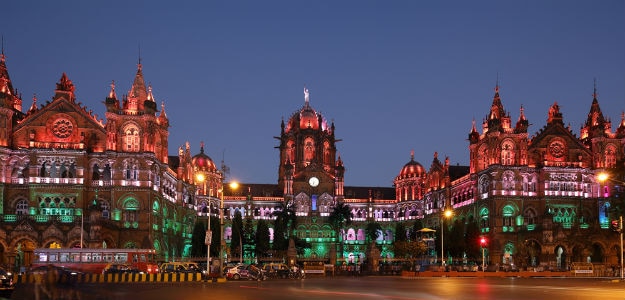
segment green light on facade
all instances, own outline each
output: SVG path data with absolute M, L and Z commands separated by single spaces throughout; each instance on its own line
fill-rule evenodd
M 115 221 L 120 221 L 121 219 L 121 210 L 117 209 L 114 209 L 112 215 L 112 219 Z

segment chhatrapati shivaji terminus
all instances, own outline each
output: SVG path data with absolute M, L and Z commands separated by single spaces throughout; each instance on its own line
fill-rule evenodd
M 75 85 L 66 74 L 62 73 L 50 100 L 43 102 L 35 97 L 26 105 L 12 82 L 2 53 L 0 64 L 0 197 L 0 263 L 6 266 L 29 267 L 34 249 L 55 246 L 63 248 L 152 248 L 162 261 L 185 259 L 205 261 L 207 256 L 225 261 L 304 263 L 313 262 L 328 265 L 355 265 L 376 271 L 381 265 L 408 262 L 421 265 L 452 264 L 488 264 L 511 268 L 568 269 L 573 262 L 592 262 L 598 270 L 619 264 L 620 244 L 610 225 L 625 209 L 622 192 L 624 175 L 625 117 L 615 126 L 602 113 L 596 91 L 589 101 L 589 114 L 578 133 L 566 125 L 558 103 L 553 103 L 545 114 L 547 122 L 536 132 L 528 132 L 529 122 L 521 106 L 515 123 L 505 107 L 497 84 L 493 98 L 476 105 L 487 113 L 480 126 L 467 120 L 468 146 L 470 165 L 452 164 L 453 158 L 433 156 L 427 168 L 416 160 L 414 154 L 406 155 L 407 164 L 398 167 L 391 187 L 344 186 L 350 168 L 344 164 L 339 151 L 340 127 L 313 108 L 311 93 L 304 87 L 303 105 L 284 120 L 276 120 L 276 147 L 279 159 L 275 184 L 231 183 L 224 162 L 216 163 L 201 147 L 193 152 L 189 143 L 180 146 L 177 156 L 168 154 L 170 120 L 183 117 L 167 115 L 164 100 L 158 105 L 139 62 L 130 90 L 119 98 L 114 81 L 102 96 L 102 118 L 76 99 Z M 607 171 L 611 179 L 599 182 L 597 175 Z M 425 141 L 425 136 L 405 137 Z

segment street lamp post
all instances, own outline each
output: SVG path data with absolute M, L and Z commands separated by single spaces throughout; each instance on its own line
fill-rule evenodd
M 211 205 L 209 199 L 207 210 L 207 228 L 205 238 L 205 243 L 207 246 L 207 259 L 206 272 L 206 276 L 210 276 L 210 249 L 212 241 L 211 220 L 210 214 L 211 212 Z M 203 173 L 196 173 L 196 180 L 202 184 L 202 190 L 205 195 L 206 188 L 205 184 L 206 178 Z
M 210 214 L 210 204 L 209 204 L 207 216 L 208 221 L 207 222 L 207 228 L 205 242 L 207 246 L 207 268 L 206 266 L 207 275 L 210 275 L 210 249 L 212 240 L 212 236 Z
M 618 230 L 620 237 L 620 279 L 623 280 L 624 278 L 624 272 L 623 251 L 623 215 L 619 216 L 619 221 Z M 619 183 L 620 184 L 625 184 L 625 182 L 624 182 L 610 178 L 610 177 L 607 173 L 603 172 L 602 172 L 597 175 L 597 180 L 600 182 L 604 182 L 608 180 Z
M 623 216 L 621 216 L 619 217 L 618 228 L 619 233 L 621 236 L 621 280 L 623 280 Z
M 452 211 L 450 210 L 444 210 L 444 211 L 441 217 L 441 264 L 444 268 L 445 264 L 445 260 L 444 255 L 445 257 L 444 250 L 444 219 L 445 217 L 449 217 L 452 215 Z
M 223 173 L 222 175 L 222 183 L 220 199 L 220 209 L 219 213 L 220 223 L 220 241 L 219 256 L 220 254 L 219 261 L 219 276 L 221 277 L 223 274 L 223 268 L 224 252 L 223 252 L 225 247 L 224 228 L 224 194 L 225 190 L 224 186 Z

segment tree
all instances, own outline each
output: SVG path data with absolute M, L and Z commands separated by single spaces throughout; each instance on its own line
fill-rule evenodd
M 352 221 L 351 209 L 349 205 L 348 205 L 343 202 L 336 201 L 336 202 L 329 215 L 328 221 L 336 233 L 335 247 L 338 248 L 339 243 L 343 243 L 341 232 L 344 228 L 346 226 L 350 225 Z M 336 249 L 338 253 L 340 249 Z
M 245 223 L 243 233 L 243 252 L 244 250 L 243 256 L 245 257 L 246 255 L 250 257 L 254 256 L 253 246 L 256 245 L 255 236 L 255 234 L 253 222 L 251 217 L 246 217 L 245 219 Z
M 243 226 L 242 217 L 240 211 L 236 210 L 232 223 L 232 231 L 230 247 L 230 251 L 232 259 L 236 257 L 240 257 L 242 255 L 241 250 L 242 244 L 241 244 L 243 236 L 242 237 L 243 230 Z
M 408 238 L 407 237 L 405 225 L 401 222 L 397 222 L 395 228 L 395 237 L 394 241 L 397 242 L 402 242 L 407 241 Z
M 427 252 L 427 246 L 425 242 L 419 241 L 410 241 L 404 240 L 406 241 L 396 241 L 393 245 L 394 253 L 396 258 L 405 258 L 414 260 L 418 258 L 422 255 Z
M 413 224 L 412 228 L 410 232 L 410 240 L 412 241 L 416 241 L 420 230 L 423 229 L 423 225 L 421 220 L 416 220 Z
M 452 229 L 449 235 L 449 240 L 446 239 L 445 243 L 450 246 L 445 247 L 447 252 L 450 253 L 452 257 L 458 258 L 462 257 L 464 253 L 466 248 L 465 237 L 464 235 L 465 231 L 464 220 L 460 219 L 456 219 L 453 223 Z
M 210 249 L 210 253 L 211 257 L 219 257 L 220 255 L 221 239 L 222 239 L 221 232 L 221 227 L 219 218 L 214 216 L 211 216 L 210 226 L 212 233 L 212 237 Z
M 256 257 L 262 257 L 267 256 L 268 252 L 270 249 L 270 233 L 269 228 L 265 220 L 260 219 L 257 224 L 256 232 L 255 237 L 256 244 L 255 251 Z
M 339 239 L 341 230 L 346 226 L 350 225 L 352 221 L 351 214 L 351 210 L 350 206 L 342 202 L 337 201 L 335 205 L 329 215 L 328 220 L 331 225 L 337 234 L 337 242 Z
M 374 243 L 380 235 L 382 231 L 382 227 L 379 223 L 375 222 L 368 222 L 365 228 L 365 234 L 368 241 Z
M 205 243 L 206 227 L 205 229 L 204 223 L 199 220 L 195 223 L 193 231 L 192 238 L 191 257 L 199 257 L 206 256 L 207 250 L 207 246 Z
M 279 251 L 283 251 L 287 250 L 288 246 L 288 241 L 292 234 L 292 229 L 296 226 L 297 222 L 297 217 L 293 209 L 293 205 L 291 201 L 286 200 L 285 202 L 280 202 L 276 208 L 272 215 L 276 217 L 274 221 L 274 242 L 273 246 L 274 250 Z
M 465 240 L 466 250 L 467 257 L 474 259 L 481 259 L 482 254 L 481 253 L 481 246 L 479 242 L 481 234 L 478 223 L 473 220 L 470 220 L 467 225 L 466 228 Z

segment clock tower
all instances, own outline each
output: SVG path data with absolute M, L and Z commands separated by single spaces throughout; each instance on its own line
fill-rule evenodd
M 319 205 L 343 199 L 344 173 L 343 163 L 337 154 L 336 143 L 340 141 L 335 138 L 334 133 L 335 128 L 333 122 L 329 125 L 323 116 L 310 105 L 310 95 L 308 89 L 304 88 L 305 101 L 303 107 L 291 115 L 290 119 L 286 123 L 282 120 L 280 137 L 274 137 L 280 141 L 280 145 L 276 147 L 280 152 L 280 159 L 278 185 L 286 200 L 294 200 L 297 211 L 315 211 Z

